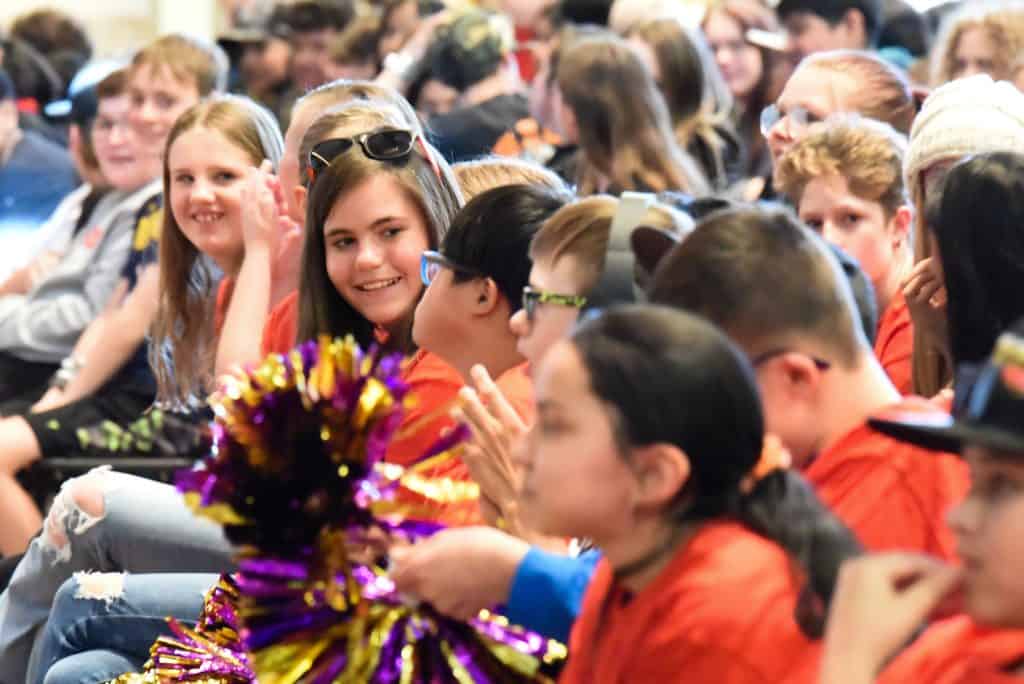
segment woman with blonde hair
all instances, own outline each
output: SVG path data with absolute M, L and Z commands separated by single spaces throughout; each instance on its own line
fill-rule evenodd
M 578 142 L 580 149 L 579 167 L 577 172 L 578 192 L 581 196 L 602 192 L 681 190 L 694 195 L 707 194 L 710 185 L 696 163 L 676 141 L 668 108 L 652 75 L 625 41 L 610 35 L 581 38 L 573 43 L 561 57 L 556 78 L 562 101 L 559 113 L 561 128 L 568 139 Z
M 700 34 L 691 33 L 675 18 L 659 18 L 637 24 L 626 35 L 627 40 L 650 70 L 667 104 L 678 143 L 693 156 L 712 185 L 723 190 L 735 177 L 741 152 L 740 145 L 727 119 L 732 106 L 731 97 L 706 43 Z M 727 101 L 716 98 L 715 93 L 723 93 Z
M 932 53 L 931 82 L 934 88 L 952 80 L 982 73 L 988 74 L 995 80 L 1006 80 L 1012 78 L 1014 64 L 1024 50 L 1024 5 L 1017 2 L 964 2 L 962 9 L 946 19 L 940 32 Z

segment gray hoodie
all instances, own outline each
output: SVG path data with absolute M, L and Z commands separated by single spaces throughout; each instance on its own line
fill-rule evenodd
M 71 353 L 81 333 L 106 305 L 118 281 L 130 250 L 138 211 L 147 200 L 161 192 L 161 181 L 157 179 L 137 190 L 110 192 L 97 204 L 87 224 L 74 238 L 59 265 L 28 294 L 0 296 L 0 351 L 30 362 L 58 363 Z

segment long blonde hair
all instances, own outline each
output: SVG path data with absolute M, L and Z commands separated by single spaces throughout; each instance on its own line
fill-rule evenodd
M 972 0 L 945 20 L 931 54 L 931 86 L 936 87 L 956 78 L 956 52 L 962 37 L 969 30 L 978 28 L 983 30 L 995 48 L 990 76 L 995 80 L 1010 79 L 1015 60 L 1024 52 L 1024 7 L 1019 3 L 989 3 Z
M 682 190 L 696 195 L 708 193 L 709 185 L 693 160 L 679 145 L 674 136 L 668 108 L 651 75 L 624 40 L 608 35 L 582 38 L 572 44 L 561 57 L 556 80 L 564 100 L 576 119 L 582 156 L 578 181 L 578 194 L 588 195 L 599 191 L 602 177 L 618 190 Z
M 216 335 L 214 317 L 217 280 L 210 262 L 184 235 L 171 210 L 171 186 L 169 153 L 177 139 L 190 130 L 204 128 L 216 131 L 247 155 L 255 167 L 267 158 L 276 168 L 283 153 L 283 141 L 276 121 L 271 113 L 248 98 L 234 95 L 219 95 L 198 103 L 181 115 L 170 132 L 164 154 L 163 179 L 164 208 L 159 251 L 159 270 L 160 290 L 159 309 L 151 330 L 150 361 L 158 382 L 158 400 L 175 405 L 187 404 L 212 388 Z

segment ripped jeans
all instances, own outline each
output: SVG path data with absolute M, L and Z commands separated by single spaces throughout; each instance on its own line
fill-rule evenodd
M 201 573 L 145 574 L 94 573 L 67 580 L 55 596 L 51 613 L 37 646 L 36 672 L 30 672 L 27 684 L 97 684 L 109 681 L 124 673 L 140 671 L 149 656 L 149 649 L 158 636 L 171 634 L 165 618 L 172 615 L 187 627 L 194 627 L 203 605 L 204 594 L 217 582 L 218 575 Z
M 23 684 L 30 669 L 41 678 L 38 648 L 33 648 L 49 615 L 55 596 L 63 584 L 77 573 L 88 571 L 146 573 L 175 572 L 221 573 L 233 571 L 232 550 L 218 525 L 193 515 L 172 486 L 100 468 L 64 484 L 48 514 L 42 534 L 32 542 L 13 575 L 7 590 L 0 594 L 0 684 Z

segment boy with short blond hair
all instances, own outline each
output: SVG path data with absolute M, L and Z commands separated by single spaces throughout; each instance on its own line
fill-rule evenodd
M 841 117 L 828 121 L 790 148 L 778 162 L 775 179 L 777 187 L 792 201 L 804 223 L 855 258 L 870 279 L 875 291 L 879 321 L 874 341 L 875 354 L 901 394 L 911 393 L 913 326 L 900 285 L 912 266 L 910 232 L 913 216 L 905 190 L 902 169 L 907 143 L 905 137 L 886 124 L 858 117 Z

